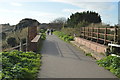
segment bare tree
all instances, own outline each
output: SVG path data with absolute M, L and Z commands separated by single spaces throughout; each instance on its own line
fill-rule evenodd
M 65 24 L 67 20 L 66 19 L 65 17 L 60 17 L 58 18 L 57 18 L 50 22 L 50 23 L 61 24 Z

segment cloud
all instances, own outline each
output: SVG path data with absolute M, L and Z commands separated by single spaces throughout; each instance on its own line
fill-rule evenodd
M 65 12 L 74 13 L 78 12 L 82 12 L 86 10 L 84 9 L 64 9 L 61 11 Z
M 11 22 L 14 22 L 14 24 L 17 19 L 17 22 L 19 18 L 20 19 L 27 17 L 38 19 L 41 22 L 49 22 L 49 21 L 54 19 L 55 18 L 64 16 L 63 17 L 66 15 L 69 17 L 67 14 L 62 15 L 60 12 L 60 14 L 50 13 L 39 11 L 35 11 L 25 10 L 24 11 L 24 6 L 26 6 L 20 3 L 29 2 L 51 2 L 55 3 L 54 2 L 69 4 L 77 7 L 77 9 L 71 8 L 66 8 L 62 10 L 63 12 L 64 14 L 64 12 L 69 13 L 81 12 L 89 10 L 98 12 L 102 17 L 102 18 L 110 20 L 111 16 L 111 15 L 108 16 L 106 11 L 111 11 L 115 9 L 115 6 L 104 2 L 118 2 L 118 0 L 98 0 L 100 1 L 96 0 L 0 0 L 0 2 L 5 2 L 11 4 L 13 6 L 22 6 L 23 8 L 20 8 L 23 10 L 17 10 L 16 8 L 12 9 L 11 10 L 2 8 L 0 9 L 0 13 L 6 14 L 9 13 L 13 13 L 8 15 L 10 15 L 11 18 L 13 15 L 13 14 L 18 15 L 20 16 L 14 17 L 13 21 L 12 19 Z M 3 18 L 5 22 L 5 20 L 8 21 L 6 20 L 10 21 L 10 19 L 9 17 L 9 19 L 5 18 Z M 2 21 L 2 17 L 1 19 L 0 23 Z M 105 17 L 109 16 L 108 17 L 108 18 Z M 29 13 L 30 15 L 27 14 Z M 26 12 L 28 13 L 25 13 Z
M 0 0 L 0 2 L 9 2 L 7 3 L 14 2 L 49 2 L 51 0 Z
M 0 13 L 18 13 L 16 14 L 24 13 L 24 11 L 20 10 L 16 10 L 4 9 L 0 8 Z
M 21 3 L 13 2 L 9 4 L 13 5 L 11 6 L 18 6 L 18 7 L 23 5 Z
M 44 22 L 48 23 L 58 17 L 62 17 L 64 15 L 59 14 L 44 12 L 38 11 L 34 11 L 30 10 L 32 11 L 28 10 L 16 10 L 4 9 L 0 8 L 0 13 L 4 13 L 0 15 L 1 19 L 0 17 L 0 24 L 8 23 L 13 24 L 17 24 L 21 19 L 26 18 L 32 18 L 37 20 L 41 23 L 45 23 Z M 28 15 L 29 12 L 30 15 Z M 8 14 L 11 13 L 13 14 Z
M 73 13 L 78 12 L 89 11 L 87 10 L 92 11 L 94 11 L 99 13 L 103 13 L 107 11 L 107 12 L 110 11 L 114 10 L 116 7 L 115 5 L 112 5 L 108 3 L 102 2 L 98 3 L 100 2 L 80 2 L 76 3 L 77 2 L 74 3 L 70 3 L 73 5 L 78 7 L 80 9 L 64 9 L 61 11 L 65 12 L 69 12 Z
M 120 0 L 0 0 L 0 2 L 62 2 L 67 3 L 80 2 L 118 2 Z
M 68 3 L 81 2 L 118 2 L 120 0 L 51 0 L 49 1 L 56 2 L 61 2 Z
M 90 10 L 88 11 L 94 11 L 100 14 L 103 22 L 112 24 L 115 23 L 116 25 L 117 21 L 117 11 L 116 11 L 116 15 L 112 13 L 111 15 L 110 12 L 113 12 L 115 10 L 117 10 L 117 5 L 112 4 L 108 2 L 76 2 L 72 1 L 74 2 L 64 2 L 72 5 L 73 5 L 79 8 L 76 9 L 72 8 L 73 9 L 69 8 L 66 8 L 61 11 L 68 13 L 73 13 L 86 11 Z

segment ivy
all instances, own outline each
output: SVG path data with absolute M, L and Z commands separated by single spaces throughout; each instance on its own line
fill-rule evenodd
M 40 59 L 41 55 L 39 54 L 37 54 L 33 52 L 25 52 L 14 50 L 15 51 L 5 52 L 1 52 L 2 54 L 2 70 L 1 74 L 2 72 L 2 78 L 1 76 L 2 80 L 12 79 L 10 80 L 27 80 L 25 79 L 29 78 L 29 80 L 33 80 L 37 77 L 37 73 L 41 64 L 40 63 Z
M 110 55 L 104 58 L 105 59 L 99 60 L 97 61 L 98 65 L 104 67 L 109 70 L 118 77 L 120 78 L 120 57 L 116 56 L 112 56 Z

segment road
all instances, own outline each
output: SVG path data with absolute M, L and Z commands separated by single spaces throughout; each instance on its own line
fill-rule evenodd
M 43 57 L 42 58 L 42 64 L 41 69 L 38 75 L 38 78 L 115 78 L 117 77 L 112 74 L 112 73 L 107 70 L 106 70 L 102 67 L 100 67 L 97 65 L 95 60 L 88 56 L 84 56 L 86 55 L 79 49 L 74 46 L 73 46 L 70 44 L 63 41 L 56 36 L 54 35 L 48 35 L 46 40 L 44 41 L 43 46 L 41 52 Z

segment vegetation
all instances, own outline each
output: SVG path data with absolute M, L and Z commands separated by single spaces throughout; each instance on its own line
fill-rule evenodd
M 95 12 L 89 11 L 85 12 L 80 12 L 82 13 L 77 12 L 77 13 L 71 15 L 69 19 L 67 21 L 67 27 L 74 27 L 80 23 L 81 25 L 85 25 L 85 26 L 89 23 L 101 23 L 101 18 L 99 14 Z
M 23 40 L 23 43 L 27 42 L 25 40 L 27 36 L 27 31 L 28 33 L 27 28 L 23 28 L 25 29 L 20 30 L 22 31 L 18 30 L 14 32 L 11 31 L 7 32 L 6 33 L 6 39 L 4 40 L 2 40 L 2 46 L 3 50 L 7 48 L 11 48 L 11 46 L 7 43 L 7 39 L 11 37 L 16 39 L 16 43 L 13 43 L 16 45 L 20 43 L 20 40 Z
M 28 31 L 28 28 L 26 27 L 32 27 L 36 26 L 40 24 L 37 20 L 33 19 L 25 18 L 26 19 L 22 19 L 18 24 L 14 26 L 15 27 L 9 30 L 11 31 L 7 31 L 6 34 L 3 34 L 2 37 L 3 38 L 5 39 L 2 41 L 2 46 L 3 50 L 7 48 L 10 48 L 16 45 L 18 44 L 16 43 L 20 43 L 20 40 L 23 40 L 24 44 L 26 41 L 25 40 L 28 34 L 27 35 Z M 11 38 L 9 37 L 15 38 L 16 42 L 15 43 L 13 42 L 8 42 L 11 40 L 8 41 L 7 39 Z
M 64 32 L 56 31 L 55 30 L 54 34 L 61 38 L 63 40 L 67 42 L 71 41 L 75 38 L 74 37 L 63 33 Z
M 92 54 L 90 53 L 86 53 L 86 56 L 88 56 L 92 57 Z
M 46 34 L 45 33 L 41 33 L 41 39 L 44 40 L 46 39 Z
M 12 47 L 16 46 L 17 43 L 15 38 L 13 37 L 11 37 L 7 39 L 7 43 Z
M 88 23 L 101 23 L 101 18 L 100 15 L 97 13 L 96 12 L 88 11 L 87 12 L 81 12 L 80 14 L 79 12 L 76 13 L 71 15 L 70 18 L 68 18 L 68 20 L 67 20 L 67 25 L 66 25 L 67 27 L 78 27 L 78 26 L 75 26 L 79 24 L 79 25 L 82 25 L 85 26 L 88 25 Z M 79 23 L 80 23 L 80 24 Z
M 66 18 L 62 17 L 58 17 L 60 18 L 57 18 L 50 22 L 52 23 L 65 24 L 66 22 Z
M 46 31 L 46 29 L 40 29 L 39 33 L 40 32 L 41 33 L 45 33 Z
M 14 50 L 16 51 L 5 52 L 1 52 L 0 55 L 2 55 L 2 80 L 4 79 L 7 80 L 7 78 L 11 79 L 12 80 L 26 80 L 26 78 L 29 78 L 29 80 L 35 80 L 36 76 L 37 76 L 38 70 L 41 64 L 40 63 L 40 56 L 41 58 L 40 54 L 37 54 L 33 52 L 25 52 Z
M 110 55 L 105 58 L 101 60 L 98 60 L 97 62 L 99 65 L 100 66 L 104 67 L 109 70 L 118 77 L 120 78 L 120 56 L 114 55 L 115 56 Z
M 2 32 L 2 40 L 5 40 L 7 36 L 5 32 Z
M 80 22 L 76 25 L 73 27 L 85 27 L 89 25 L 90 23 L 86 21 L 81 21 L 83 22 Z
M 74 35 L 78 37 L 80 36 L 80 28 L 76 27 L 77 28 L 62 28 L 61 31 L 62 32 L 68 35 L 74 36 Z
M 40 24 L 37 20 L 28 18 L 24 18 L 26 19 L 22 19 L 16 26 L 14 30 L 17 31 L 15 30 L 19 30 L 27 27 L 31 27 L 38 26 Z
M 46 29 L 40 29 L 39 32 L 41 35 L 41 39 L 44 40 L 46 39 Z

